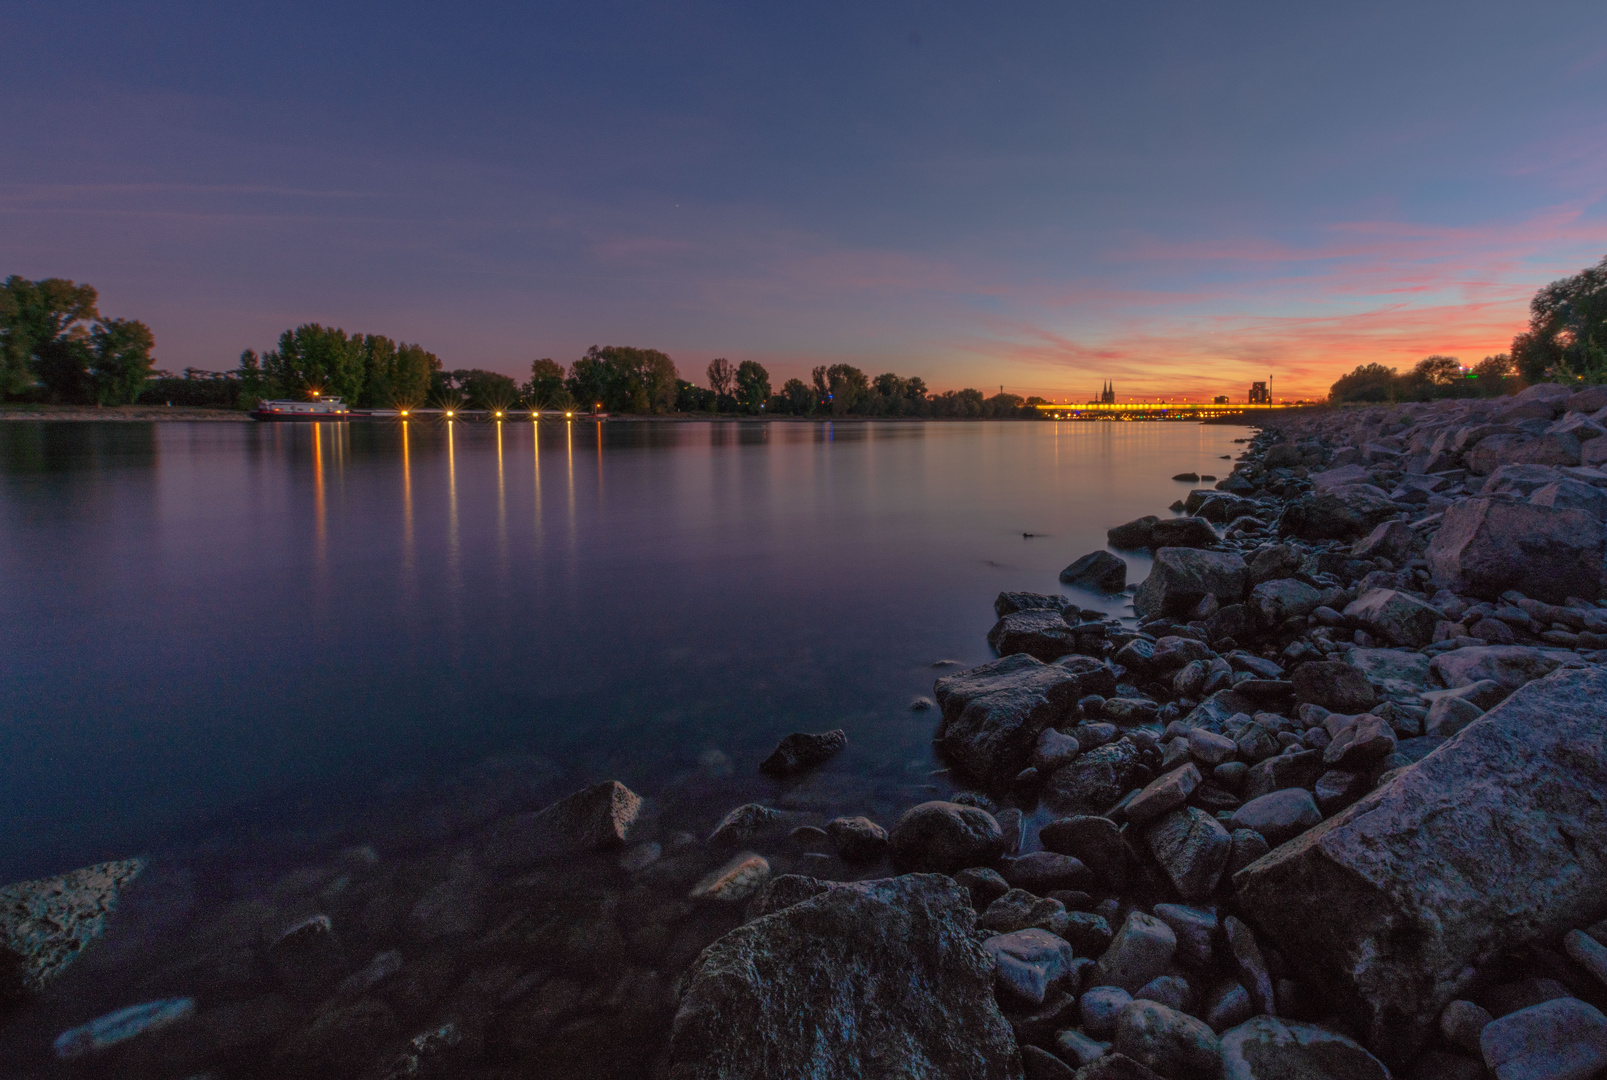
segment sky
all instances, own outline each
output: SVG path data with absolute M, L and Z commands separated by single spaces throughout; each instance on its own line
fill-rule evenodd
M 0 135 L 0 273 L 91 282 L 106 315 L 144 319 L 154 330 L 160 367 L 232 369 L 242 348 L 270 349 L 283 329 L 310 321 L 422 343 L 450 368 L 482 367 L 524 377 L 538 356 L 571 362 L 593 344 L 662 348 L 694 382 L 714 356 L 764 363 L 775 385 L 823 363 L 923 376 L 930 386 L 1085 400 L 1111 379 L 1122 399 L 1244 393 L 1251 380 L 1271 378 L 1277 397 L 1313 396 L 1360 362 L 1405 367 L 1434 352 L 1473 361 L 1506 349 L 1536 288 L 1607 256 L 1607 5 L 1598 0 L 1325 4 L 1136 2 L 644 3 L 103 3 L 0 0 L 8 101 Z

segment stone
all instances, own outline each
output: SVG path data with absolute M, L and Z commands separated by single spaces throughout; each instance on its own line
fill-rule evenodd
M 1078 1002 L 1082 1028 L 1095 1038 L 1108 1038 L 1114 1033 L 1119 1015 L 1134 1000 L 1129 992 L 1117 986 L 1096 986 L 1085 991 Z
M 1075 631 L 1059 611 L 1025 610 L 1004 616 L 988 631 L 987 642 L 1001 658 L 1017 654 L 1026 654 L 1046 663 L 1078 651 Z
M 1161 548 L 1156 553 L 1151 571 L 1134 595 L 1134 606 L 1141 617 L 1185 614 L 1208 595 L 1213 596 L 1223 605 L 1235 604 L 1243 599 L 1247 582 L 1247 570 L 1243 558 L 1236 553 L 1207 551 L 1190 548 Z
M 482 861 L 493 867 L 522 866 L 542 860 L 573 856 L 624 844 L 638 817 L 642 800 L 622 783 L 610 780 L 581 790 L 537 812 L 519 813 L 492 825 L 483 836 Z
M 1430 706 L 1424 727 L 1425 735 L 1448 737 L 1457 733 L 1483 715 L 1484 711 L 1467 699 L 1449 696 L 1438 699 Z
M 1055 890 L 1084 888 L 1094 884 L 1094 876 L 1081 861 L 1073 857 L 1049 851 L 1038 851 L 1007 860 L 1002 874 L 1009 885 L 1041 895 Z
M 0 888 L 0 1001 L 16 1001 L 38 993 L 72 963 L 94 941 L 104 933 L 107 918 L 116 907 L 121 894 L 145 868 L 144 860 L 131 859 L 93 865 L 58 876 L 16 883 Z
M 1309 585 L 1294 578 L 1285 578 L 1266 581 L 1252 588 L 1246 605 L 1264 626 L 1280 626 L 1289 618 L 1308 615 L 1321 605 L 1323 595 Z
M 1052 821 L 1041 827 L 1039 841 L 1045 849 L 1075 858 L 1088 868 L 1104 889 L 1112 891 L 1119 890 L 1125 882 L 1126 848 L 1118 826 L 1108 818 L 1090 815 L 1076 815 Z
M 1315 1025 L 1279 1019 L 1269 1014 L 1252 1018 L 1221 1035 L 1222 1080 L 1390 1080 L 1390 1071 L 1362 1046 L 1350 1038 Z
M 829 823 L 826 832 L 835 845 L 840 857 L 846 862 L 853 863 L 874 861 L 886 853 L 888 846 L 888 833 L 884 828 L 864 816 L 836 818 Z
M 947 873 L 966 867 L 992 863 L 1003 853 L 1004 838 L 998 822 L 991 814 L 978 808 L 944 801 L 930 801 L 912 807 L 904 813 L 890 834 L 890 846 L 895 865 L 909 871 Z
M 996 933 L 1007 933 L 1030 928 L 1044 929 L 1059 936 L 1067 926 L 1067 913 L 1061 901 L 1036 895 L 1019 888 L 1013 888 L 989 904 L 978 920 L 979 928 Z
M 1028 764 L 1040 734 L 1066 717 L 1079 698 L 1104 683 L 1094 672 L 1101 671 L 1108 677 L 1109 689 L 1114 691 L 1114 678 L 1104 666 L 1084 657 L 1075 658 L 1093 666 L 1072 668 L 1056 664 L 1045 664 L 1030 656 L 1019 653 L 937 680 L 934 693 L 943 713 L 934 741 L 941 754 L 968 775 L 998 788 L 1005 788 Z
M 1238 872 L 1270 852 L 1271 848 L 1266 839 L 1259 833 L 1253 830 L 1236 828 L 1231 830 L 1232 845 L 1227 868 L 1224 876 L 1229 882 Z
M 1075 1028 L 1069 1028 L 1057 1033 L 1054 1040 L 1054 1054 L 1063 1061 L 1075 1068 L 1092 1062 L 1104 1055 L 1106 1047 Z
M 1050 986 L 1069 974 L 1073 957 L 1071 944 L 1043 929 L 1032 928 L 990 937 L 983 942 L 984 950 L 994 962 L 997 982 L 999 986 L 1034 1004 L 1041 1004 Z
M 1479 683 L 1492 682 L 1509 692 L 1550 674 L 1565 663 L 1555 652 L 1526 646 L 1467 646 L 1438 654 L 1430 662 L 1431 671 L 1438 680 L 1450 688 L 1468 687 Z
M 946 876 L 919 874 L 839 886 L 738 927 L 705 949 L 691 968 L 672 1029 L 666 1074 L 670 1080 L 709 1080 L 737 1076 L 847 1080 L 868 1076 L 907 1078 L 938 1076 L 983 1080 L 1013 1080 L 1020 1074 L 1015 1038 L 993 998 L 994 966 L 982 945 L 973 939 L 974 915 L 964 891 Z
M 1020 1049 L 1025 1080 L 1075 1080 L 1076 1073 L 1073 1068 L 1048 1051 L 1033 1045 L 1024 1045 Z
M 1383 763 L 1396 749 L 1397 741 L 1389 724 L 1380 717 L 1370 714 L 1361 714 L 1355 722 L 1336 732 L 1331 732 L 1332 740 L 1323 753 L 1324 764 L 1331 767 L 1353 770 L 1364 770 Z
M 1156 640 L 1151 660 L 1152 666 L 1159 672 L 1171 671 L 1196 661 L 1207 663 L 1216 655 L 1204 642 L 1188 637 L 1176 635 L 1165 635 Z
M 1061 928 L 1055 931 L 1072 944 L 1079 956 L 1090 957 L 1102 954 L 1109 946 L 1114 937 L 1105 916 L 1085 911 L 1068 911 Z
M 1568 956 L 1585 968 L 1600 983 L 1607 987 L 1607 947 L 1583 930 L 1570 930 L 1564 940 L 1565 950 Z
M 1182 1012 L 1150 1000 L 1135 1000 L 1118 1015 L 1113 1045 L 1115 1050 L 1174 1080 L 1215 1080 L 1221 1069 L 1221 1048 L 1216 1035 L 1205 1023 Z
M 1314 799 L 1321 814 L 1326 817 L 1338 812 L 1352 804 L 1371 790 L 1374 785 L 1372 773 L 1339 769 L 1335 769 L 1324 773 L 1318 780 L 1313 792 Z
M 1592 1080 L 1607 1068 L 1607 1017 L 1590 1004 L 1575 998 L 1561 998 L 1523 1009 L 1495 1020 L 1481 1030 L 1480 1049 L 1485 1063 L 1497 1080 Z
M 343 949 L 328 917 L 320 914 L 311 917 L 284 931 L 269 947 L 266 954 L 268 965 L 287 994 L 294 999 L 308 1002 L 322 1000 L 339 986 L 347 974 L 347 964 Z
M 1434 585 L 1491 600 L 1510 589 L 1549 603 L 1564 603 L 1569 595 L 1593 601 L 1600 595 L 1603 557 L 1607 547 L 1607 529 L 1587 512 L 1484 497 L 1458 501 L 1447 508 L 1443 522 L 1425 554 Z
M 1147 1067 L 1123 1054 L 1108 1051 L 1101 1057 L 1077 1070 L 1075 1076 L 1077 1080 L 1164 1080 L 1161 1076 Z
M 139 1035 L 152 1032 L 189 1018 L 195 1011 L 194 1000 L 186 997 L 162 999 L 127 1007 L 97 1018 L 82 1026 L 63 1032 L 54 1042 L 54 1051 L 59 1058 L 72 1059 L 85 1056 L 111 1047 Z
M 1101 985 L 1120 987 L 1130 994 L 1157 976 L 1164 974 L 1176 948 L 1176 937 L 1170 927 L 1160 920 L 1138 911 L 1132 911 L 1128 916 L 1103 955 L 1099 958 L 1096 976 Z
M 1149 515 L 1107 530 L 1107 538 L 1110 546 L 1122 550 L 1131 550 L 1150 546 L 1150 542 L 1155 524 L 1160 520 L 1157 516 Z
M 736 855 L 701 879 L 688 894 L 689 899 L 734 904 L 744 902 L 757 893 L 771 877 L 771 867 L 767 860 L 754 852 L 745 852 Z
M 1108 552 L 1102 550 L 1090 553 L 1078 559 L 1060 572 L 1059 579 L 1063 583 L 1083 586 L 1107 593 L 1121 592 L 1125 587 L 1127 566 L 1124 560 Z
M 1529 501 L 1535 505 L 1564 509 L 1574 509 L 1583 511 L 1599 522 L 1607 518 L 1607 492 L 1593 485 L 1572 479 L 1564 479 L 1540 488 L 1531 495 Z
M 1323 751 L 1313 749 L 1306 751 L 1283 752 L 1248 768 L 1241 793 L 1243 799 L 1252 800 L 1274 792 L 1292 788 L 1313 788 L 1325 769 L 1323 762 Z
M 1115 697 L 1106 700 L 1103 710 L 1106 717 L 1119 725 L 1130 726 L 1145 724 L 1153 721 L 1158 713 L 1159 707 L 1158 702 L 1145 698 Z
M 1344 608 L 1343 616 L 1395 645 L 1421 647 L 1432 642 L 1436 625 L 1446 617 L 1443 612 L 1405 592 L 1393 589 L 1371 589 Z
M 1031 767 L 1035 768 L 1043 775 L 1047 775 L 1073 760 L 1081 750 L 1079 740 L 1050 727 L 1041 733 L 1034 748 L 1031 759 Z
M 1182 766 L 1164 774 L 1152 781 L 1126 804 L 1125 813 L 1128 821 L 1137 824 L 1143 824 L 1156 819 L 1182 806 L 1202 780 L 1198 767 L 1189 761 Z
M 980 912 L 984 910 L 995 900 L 1009 892 L 1010 887 L 999 873 L 993 869 L 982 867 L 970 867 L 958 871 L 951 876 L 966 890 L 971 898 L 973 908 Z
M 1186 978 L 1180 975 L 1163 975 L 1153 979 L 1134 994 L 1135 1000 L 1143 1000 L 1157 1003 L 1186 1013 L 1192 997 L 1192 990 Z
M 1212 942 L 1220 924 L 1215 913 L 1207 908 L 1171 903 L 1154 904 L 1153 914 L 1172 928 L 1177 942 L 1176 959 L 1186 964 L 1201 968 L 1209 967 L 1212 957 Z
M 1410 552 L 1413 539 L 1412 529 L 1405 521 L 1391 520 L 1376 526 L 1373 531 L 1352 546 L 1351 553 L 1353 557 L 1363 559 L 1384 558 L 1397 563 Z
M 1367 534 L 1379 524 L 1397 514 L 1399 509 L 1381 491 L 1366 484 L 1337 485 L 1299 498 L 1287 504 L 1279 518 L 1278 533 L 1280 537 L 1295 537 L 1306 540 L 1352 539 Z
M 1344 657 L 1345 662 L 1363 672 L 1371 683 L 1381 688 L 1384 693 L 1404 697 L 1420 693 L 1426 688 L 1429 676 L 1429 658 L 1416 650 L 1398 649 L 1357 648 L 1347 651 Z
M 807 733 L 795 732 L 784 737 L 774 751 L 758 767 L 763 774 L 777 777 L 789 776 L 815 768 L 839 754 L 847 746 L 847 736 L 841 728 L 822 733 Z
M 1152 548 L 1172 547 L 1197 549 L 1210 547 L 1219 540 L 1215 531 L 1208 522 L 1199 518 L 1186 518 L 1159 519 L 1151 528 L 1149 544 Z
M 1141 759 L 1141 753 L 1133 743 L 1124 739 L 1082 753 L 1077 759 L 1058 770 L 1047 780 L 1042 795 L 1043 802 L 1057 813 L 1101 814 L 1109 810 L 1128 792 L 1150 780 L 1152 775 Z
M 1480 1037 L 1483 1030 L 1493 1019 L 1489 1012 L 1474 1002 L 1463 1000 L 1456 1000 L 1447 1004 L 1440 1014 L 1439 1029 L 1446 1042 L 1459 1049 L 1476 1054 L 1480 1052 Z
M 1607 886 L 1607 850 L 1595 839 L 1607 835 L 1607 756 L 1599 752 L 1607 726 L 1607 670 L 1564 670 L 1524 687 L 1412 767 L 1402 770 L 1361 801 L 1237 874 L 1234 882 L 1242 911 L 1287 954 L 1298 955 L 1310 982 L 1330 986 L 1344 1005 L 1365 1019 L 1369 1043 L 1404 1048 L 1419 1044 L 1446 1003 L 1460 995 L 1483 959 L 1534 941 L 1552 940 L 1593 918 Z
M 1532 437 L 1519 434 L 1494 435 L 1482 440 L 1466 454 L 1467 470 L 1476 475 L 1487 475 L 1502 466 L 1517 465 L 1567 466 L 1580 464 L 1580 442 L 1571 435 L 1559 433 Z
M 1269 969 L 1252 930 L 1243 920 L 1228 915 L 1223 922 L 1224 937 L 1228 953 L 1240 984 L 1244 987 L 1256 1011 L 1270 1014 L 1275 1012 L 1274 990 Z
M 1069 605 L 1065 596 L 1019 591 L 1000 591 L 994 602 L 994 608 L 997 619 L 1019 611 L 1032 610 L 1047 610 L 1064 613 Z
M 755 803 L 748 803 L 735 808 L 726 815 L 711 833 L 709 843 L 715 846 L 737 846 L 766 835 L 775 834 L 786 828 L 793 819 L 786 813 Z
M 1404 1074 L 1405 1080 L 1487 1080 L 1487 1073 L 1481 1061 L 1458 1054 L 1443 1051 L 1431 1050 L 1418 1055 L 1413 1061 L 1410 1069 Z
M 1291 678 L 1298 701 L 1319 705 L 1334 712 L 1345 713 L 1362 713 L 1377 704 L 1377 697 L 1370 683 L 1364 674 L 1343 661 L 1311 661 L 1296 667 Z
M 1152 825 L 1144 836 L 1151 852 L 1178 894 L 1185 900 L 1199 900 L 1209 897 L 1215 889 L 1228 862 L 1232 843 L 1230 835 L 1214 817 L 1197 807 L 1186 807 L 1170 812 Z
M 1301 788 L 1286 788 L 1250 800 L 1235 810 L 1229 823 L 1231 828 L 1252 830 L 1263 836 L 1270 845 L 1276 847 L 1299 835 L 1319 823 L 1323 819 L 1311 792 Z
M 1204 727 L 1209 730 L 1219 732 L 1228 719 L 1241 713 L 1252 713 L 1258 709 L 1254 702 L 1232 689 L 1224 689 L 1212 693 L 1207 697 L 1181 721 L 1185 728 Z

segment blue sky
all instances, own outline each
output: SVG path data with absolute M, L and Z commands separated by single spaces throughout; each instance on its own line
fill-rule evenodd
M 930 383 L 1084 398 L 1108 377 L 1127 395 L 1234 393 L 1269 373 L 1281 392 L 1315 393 L 1360 361 L 1406 365 L 1433 351 L 1474 359 L 1505 348 L 1537 286 L 1607 255 L 1607 5 L 1597 3 L 1243 4 L 739 4 L 217 5 L 0 2 L 10 105 L 0 161 L 0 273 L 68 277 L 97 285 L 105 312 L 150 322 L 162 366 L 224 368 L 297 322 L 318 321 L 420 342 L 451 365 L 524 373 L 539 355 L 568 362 L 593 343 L 661 347 L 695 380 L 712 356 L 760 360 L 779 380 L 834 361 L 922 376 Z

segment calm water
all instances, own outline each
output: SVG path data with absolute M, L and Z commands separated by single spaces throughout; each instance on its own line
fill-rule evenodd
M 1060 567 L 1102 543 L 1107 526 L 1166 506 L 1188 488 L 1168 478 L 1185 469 L 1226 474 L 1237 428 L 1174 424 L 574 423 L 492 425 L 0 424 L 0 881 L 346 812 L 491 755 L 541 754 L 581 781 L 617 777 L 649 796 L 717 749 L 743 778 L 788 730 L 845 727 L 851 743 L 838 771 L 925 776 L 933 714 L 911 714 L 909 699 L 930 692 L 934 660 L 984 661 L 992 598 L 1003 587 L 1055 591 Z

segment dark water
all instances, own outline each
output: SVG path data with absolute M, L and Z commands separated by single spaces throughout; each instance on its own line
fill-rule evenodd
M 931 689 L 937 659 L 982 662 L 998 590 L 1058 590 L 1057 570 L 1102 543 L 1108 525 L 1163 509 L 1189 487 L 1168 478 L 1181 470 L 1225 473 L 1237 429 L 1177 424 L 625 423 L 349 426 L 0 424 L 0 881 L 137 855 L 149 860 L 104 937 L 33 1002 L 0 1008 L 0 1074 L 66 1080 L 389 1076 L 412 1038 L 449 1022 L 462 1040 L 431 1074 L 467 1080 L 647 1078 L 658 1074 L 684 973 L 701 949 L 736 924 L 741 908 L 688 901 L 688 888 L 731 854 L 701 839 L 730 807 L 754 799 L 819 824 L 846 812 L 891 824 L 908 805 L 954 791 L 929 748 L 936 714 L 908 708 Z M 498 819 L 611 777 L 647 797 L 637 836 L 664 854 L 644 870 L 606 853 L 553 864 L 506 866 L 483 830 Z M 59 1033 L 129 1005 L 172 998 L 194 1002 L 190 1018 L 83 1059 L 59 1062 L 50 1049 Z M 314 914 L 329 918 L 353 984 L 306 993 L 273 959 L 278 935 Z M 755 766 L 787 731 L 846 728 L 849 750 L 803 779 L 769 780 Z M 845 878 L 890 872 L 763 842 L 772 870 Z M 1120 600 L 1083 596 L 1082 604 L 1120 612 Z

